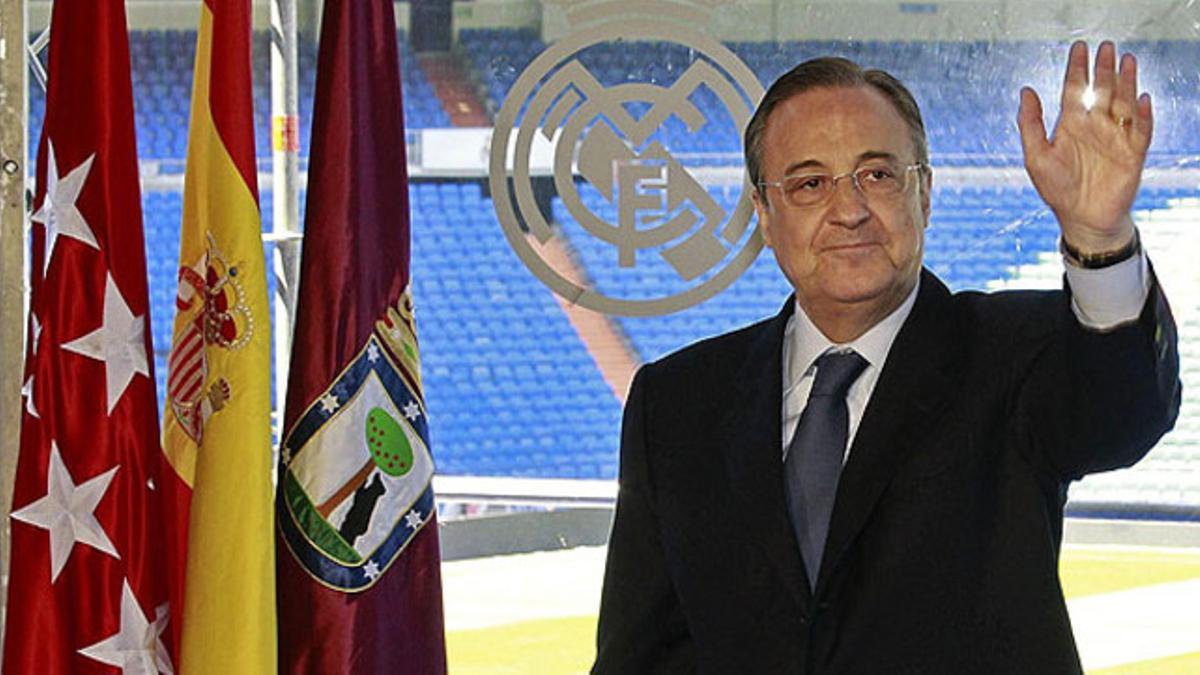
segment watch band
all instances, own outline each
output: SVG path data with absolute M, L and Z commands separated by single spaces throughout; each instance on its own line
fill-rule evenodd
M 1089 269 L 1099 269 L 1118 264 L 1132 258 L 1141 251 L 1140 234 L 1135 227 L 1133 236 L 1129 243 L 1117 250 L 1097 253 L 1084 253 L 1067 243 L 1066 239 L 1060 237 L 1060 249 L 1063 255 L 1067 257 L 1069 261 L 1080 268 Z

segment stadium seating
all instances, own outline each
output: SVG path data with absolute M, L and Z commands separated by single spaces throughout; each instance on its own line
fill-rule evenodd
M 1018 88 L 1029 84 L 1045 94 L 1059 90 L 1059 63 L 1067 45 L 1053 42 L 807 42 L 740 42 L 727 45 L 766 85 L 801 60 L 820 55 L 846 56 L 866 66 L 886 69 L 907 83 L 922 106 L 932 156 L 938 165 L 1006 166 L 1020 164 L 1020 146 L 1015 124 Z M 1200 78 L 1194 66 L 1200 56 L 1200 44 L 1190 41 L 1128 42 L 1121 46 L 1141 55 L 1141 80 L 1154 97 L 1172 102 L 1172 108 L 1160 110 L 1152 161 L 1165 162 L 1200 151 L 1199 121 L 1185 112 L 1200 92 Z M 652 82 L 668 86 L 698 55 L 672 43 L 626 42 L 619 45 L 603 44 L 587 48 L 576 56 L 603 85 L 612 86 L 625 81 Z M 460 45 L 478 73 L 494 109 L 499 108 L 516 78 L 546 46 L 532 31 L 475 29 L 460 32 Z M 740 152 L 740 140 L 733 134 L 721 133 L 681 145 L 667 145 L 673 150 Z M 707 115 L 723 114 L 712 93 L 705 91 L 693 99 Z M 1044 100 L 1048 120 L 1057 115 L 1057 100 Z
M 141 160 L 164 160 L 162 169 L 181 171 L 186 148 L 196 36 L 195 31 L 162 30 L 130 32 L 130 50 L 136 124 Z M 409 128 L 449 126 L 449 119 L 434 95 L 431 87 L 417 63 L 403 32 L 398 34 L 405 119 Z M 271 155 L 271 107 L 269 42 L 265 32 L 255 33 L 252 48 L 254 87 L 256 150 L 261 166 L 269 167 Z M 299 106 L 301 155 L 306 157 L 311 130 L 312 106 L 316 75 L 316 46 L 312 41 L 301 40 L 298 45 Z M 35 151 L 44 111 L 44 93 L 39 85 L 30 79 L 30 104 L 31 156 Z
M 413 246 L 412 273 L 434 452 L 442 474 L 614 478 L 620 409 L 584 346 L 549 292 L 528 273 L 508 247 L 480 178 L 415 181 L 410 187 Z M 1042 285 L 1059 283 L 1055 257 L 1057 226 L 1031 188 L 988 182 L 987 176 L 1020 171 L 1020 150 L 1014 126 L 1016 87 L 1029 82 L 1045 93 L 1057 90 L 1060 43 L 882 43 L 789 42 L 728 44 L 765 83 L 808 55 L 836 53 L 891 70 L 910 84 L 923 106 L 935 167 L 997 170 L 980 180 L 935 185 L 931 225 L 926 238 L 926 263 L 955 289 L 989 288 L 1047 269 Z M 131 47 L 139 148 L 146 172 L 181 172 L 185 155 L 195 33 L 183 31 L 132 32 Z M 742 277 L 708 302 L 665 317 L 616 319 L 638 359 L 653 360 L 688 343 L 757 320 L 778 310 L 790 290 L 766 250 Z M 1178 429 L 1135 470 L 1083 482 L 1074 494 L 1084 501 L 1200 505 L 1200 393 L 1187 395 Z M 1125 45 L 1143 55 L 1142 72 L 1148 88 L 1163 101 L 1151 163 L 1176 164 L 1200 149 L 1195 116 L 1169 113 L 1197 107 L 1199 43 L 1151 42 Z M 178 261 L 181 192 L 153 185 L 143 194 L 153 336 L 160 396 L 164 393 Z M 661 297 L 704 281 L 683 282 L 656 250 L 639 250 L 635 269 L 617 268 L 615 250 L 586 232 L 558 197 L 550 210 L 591 282 L 601 293 L 624 298 Z M 534 32 L 508 29 L 461 30 L 458 46 L 494 113 L 521 72 L 546 46 Z M 607 87 L 634 80 L 668 85 L 698 57 L 678 46 L 634 42 L 588 48 L 578 58 Z M 672 121 L 654 136 L 687 166 L 740 166 L 740 142 L 715 94 L 703 88 L 689 98 L 712 123 L 697 134 Z M 407 124 L 412 129 L 450 125 L 402 33 L 399 37 Z M 256 143 L 261 171 L 270 168 L 268 53 L 266 35 L 259 33 L 254 42 Z M 316 47 L 304 40 L 299 47 L 301 155 L 307 157 L 316 69 Z M 1136 206 L 1142 218 L 1192 218 L 1175 206 L 1200 194 L 1196 188 L 1144 190 Z M 1175 295 L 1183 305 L 1185 392 L 1200 391 L 1200 371 L 1191 365 L 1200 355 L 1195 297 Z M 582 205 L 608 223 L 616 220 L 615 205 L 582 185 Z M 726 212 L 738 202 L 741 185 L 708 185 L 709 195 Z M 29 107 L 33 148 L 44 111 L 44 99 L 35 84 Z M 261 196 L 265 231 L 271 229 L 271 192 L 265 185 Z M 643 102 L 626 105 L 635 117 L 647 109 Z
M 614 450 L 619 426 L 619 404 L 603 382 L 588 353 L 549 292 L 524 269 L 508 247 L 488 199 L 483 198 L 479 182 L 438 181 L 413 183 L 410 190 L 413 225 L 412 275 L 426 391 L 431 417 L 433 441 L 440 471 L 451 474 L 467 474 L 596 478 L 615 478 Z
M 552 295 L 520 266 L 497 226 L 490 201 L 482 196 L 479 181 L 413 182 L 410 187 L 413 234 L 412 277 L 422 355 L 423 376 L 439 470 L 449 474 L 613 478 L 620 409 Z M 151 191 L 144 198 L 151 297 L 151 322 L 160 405 L 165 391 L 179 253 L 178 225 L 183 212 L 179 192 Z M 263 192 L 264 231 L 271 230 L 271 192 Z M 273 297 L 274 279 L 269 275 L 269 291 Z M 274 255 L 270 245 L 264 255 Z

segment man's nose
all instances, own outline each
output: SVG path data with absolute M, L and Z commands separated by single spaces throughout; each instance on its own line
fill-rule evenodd
M 831 221 L 842 226 L 853 228 L 858 227 L 870 217 L 866 196 L 859 188 L 851 176 L 847 176 L 834 185 L 829 205 L 828 216 Z

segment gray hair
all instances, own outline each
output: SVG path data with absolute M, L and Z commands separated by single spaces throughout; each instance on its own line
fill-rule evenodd
M 762 145 L 768 117 L 779 104 L 808 90 L 821 87 L 873 87 L 890 101 L 908 127 L 918 163 L 928 165 L 928 150 L 925 130 L 918 105 L 910 91 L 897 79 L 885 71 L 877 69 L 864 69 L 852 61 L 839 57 L 820 57 L 803 62 L 777 79 L 768 89 L 747 126 L 744 135 L 744 149 L 745 163 L 749 178 L 761 197 L 765 197 L 761 182 Z

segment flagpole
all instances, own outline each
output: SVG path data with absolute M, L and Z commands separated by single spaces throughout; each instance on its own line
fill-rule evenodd
M 20 425 L 22 375 L 23 371 L 25 316 L 25 227 L 27 211 L 25 206 L 28 111 L 26 71 L 27 49 L 10 49 L 5 58 L 0 58 L 0 89 L 9 93 L 7 105 L 0 109 L 0 189 L 0 374 L 0 429 L 15 430 Z M 7 525 L 20 442 L 20 434 L 11 431 L 0 434 L 0 510 L 5 526 L 0 527 L 0 577 L 4 582 L 6 594 L 9 575 L 10 532 Z M 26 25 L 26 3 L 0 3 L 0 39 L 4 44 L 25 46 L 27 40 Z M 0 612 L 0 636 L 3 636 L 4 616 Z
M 297 50 L 297 28 L 295 0 L 272 0 L 271 5 L 271 90 L 273 167 L 272 171 L 273 223 L 272 233 L 266 237 L 275 244 L 273 265 L 276 285 L 274 338 L 275 350 L 275 401 L 274 419 L 279 438 L 283 436 L 282 425 L 289 371 L 292 330 L 299 271 L 299 255 L 301 239 L 299 228 L 299 183 L 298 170 L 299 140 Z

